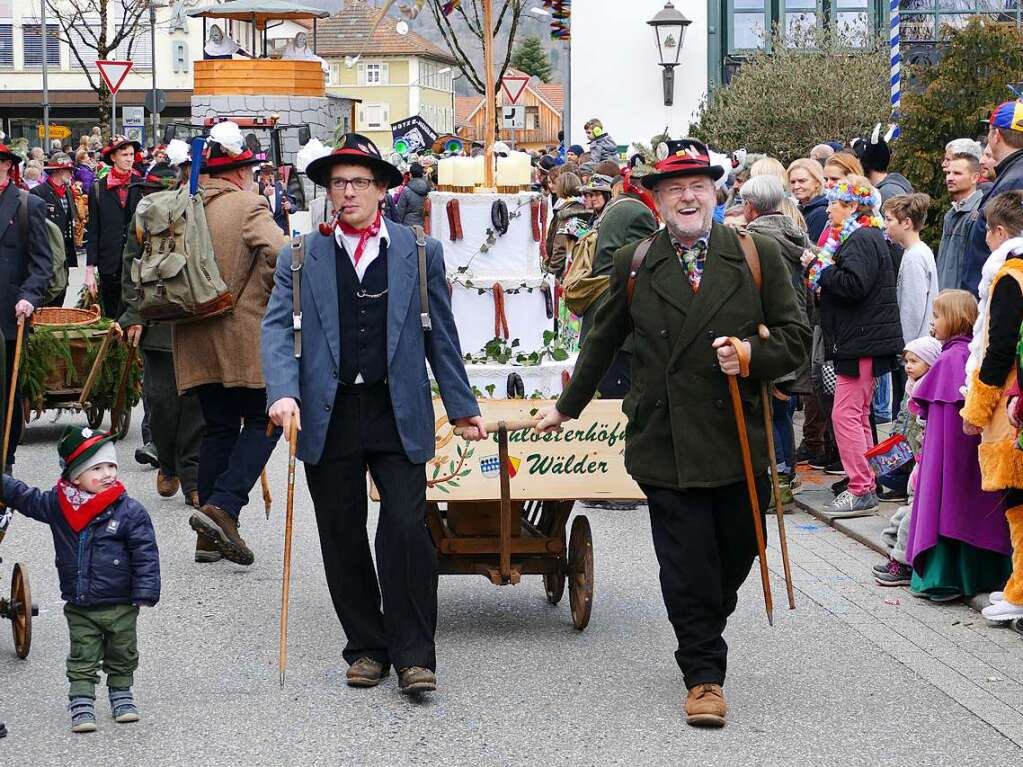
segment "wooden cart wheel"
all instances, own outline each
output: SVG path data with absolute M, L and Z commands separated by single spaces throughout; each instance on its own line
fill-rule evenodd
M 97 404 L 90 403 L 85 410 L 88 425 L 92 429 L 97 430 L 101 427 L 105 413 L 105 409 Z
M 132 408 L 125 403 L 120 412 L 114 411 L 111 412 L 111 432 L 114 436 L 116 440 L 121 440 L 126 436 L 130 427 Z
M 568 566 L 570 607 L 574 626 L 578 630 L 584 630 L 589 622 L 592 607 L 594 587 L 594 571 L 592 538 L 590 526 L 587 517 L 580 515 L 575 518 L 572 526 L 569 544 Z
M 22 659 L 27 658 L 30 650 L 32 637 L 31 628 L 33 610 L 28 575 L 21 564 L 15 563 L 12 574 L 11 599 L 9 607 L 9 616 L 11 620 L 14 643 L 17 656 Z
M 555 574 L 546 573 L 542 576 L 547 600 L 552 605 L 557 605 L 563 597 L 567 578 L 565 563 L 563 559 L 559 559 L 558 566 L 558 572 Z

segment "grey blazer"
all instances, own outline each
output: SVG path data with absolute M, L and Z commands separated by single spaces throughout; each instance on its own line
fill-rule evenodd
M 427 238 L 427 278 L 432 330 L 424 333 L 420 323 L 419 272 L 415 236 L 409 228 L 388 221 L 387 275 L 389 288 L 387 326 L 388 382 L 396 422 L 407 457 L 414 463 L 424 463 L 434 456 L 434 416 L 431 388 L 426 366 L 428 360 L 450 420 L 480 415 L 479 407 L 471 391 L 464 367 L 446 281 L 442 245 L 432 238 Z M 341 354 L 334 238 L 314 232 L 305 236 L 306 257 L 301 279 L 302 333 L 302 358 L 294 358 L 292 273 L 290 244 L 278 256 L 274 287 L 262 324 L 262 365 L 267 388 L 268 407 L 281 398 L 291 397 L 300 402 L 302 426 L 298 442 L 297 458 L 308 463 L 317 463 L 322 455 L 338 383 Z

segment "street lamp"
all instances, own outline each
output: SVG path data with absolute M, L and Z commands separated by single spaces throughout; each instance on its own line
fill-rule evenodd
M 674 78 L 674 70 L 678 64 L 686 30 L 691 21 L 675 8 L 670 1 L 651 19 L 646 23 L 654 28 L 660 63 L 664 70 L 663 75 L 664 106 L 673 106 Z

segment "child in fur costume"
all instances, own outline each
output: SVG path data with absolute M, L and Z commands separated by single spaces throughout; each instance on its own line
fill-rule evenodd
M 118 724 L 140 720 L 131 689 L 138 660 L 136 624 L 140 606 L 154 606 L 160 599 L 159 556 L 152 521 L 143 506 L 129 496 L 117 478 L 117 458 L 112 435 L 68 425 L 58 445 L 62 473 L 57 485 L 48 492 L 33 488 L 4 474 L 2 495 L 9 506 L 24 515 L 50 525 L 70 639 L 70 651 L 67 661 L 72 732 L 91 732 L 97 729 L 94 702 L 100 667 L 105 671 L 112 716 Z
M 992 595 L 993 604 L 982 611 L 989 620 L 1006 621 L 1023 616 L 1023 452 L 1014 448 L 1015 431 L 1009 420 L 1007 402 L 1016 382 L 1015 350 L 1023 314 L 1023 190 L 1014 190 L 997 195 L 985 205 L 984 211 L 988 224 L 986 239 L 991 252 L 983 268 L 979 289 L 981 300 L 966 368 L 967 387 L 965 404 L 961 412 L 966 434 L 982 434 L 979 452 L 983 491 L 1005 491 L 1006 512 L 1013 552 L 1013 572 L 1003 590 Z

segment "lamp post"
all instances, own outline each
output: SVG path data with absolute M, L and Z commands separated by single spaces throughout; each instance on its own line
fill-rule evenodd
M 670 1 L 646 23 L 654 28 L 660 63 L 663 69 L 664 106 L 672 106 L 674 98 L 674 71 L 678 64 L 686 29 L 692 22 L 675 8 Z
M 50 155 L 50 113 L 48 79 L 48 33 L 46 0 L 40 0 L 41 11 L 40 15 L 41 27 L 42 71 L 43 101 L 43 138 L 41 145 L 46 156 Z
M 150 37 L 151 77 L 152 121 L 152 133 L 151 146 L 157 147 L 157 136 L 159 120 L 159 115 L 157 97 L 156 34 L 155 36 L 156 24 L 156 11 L 157 5 L 155 0 L 150 0 L 149 5 Z

